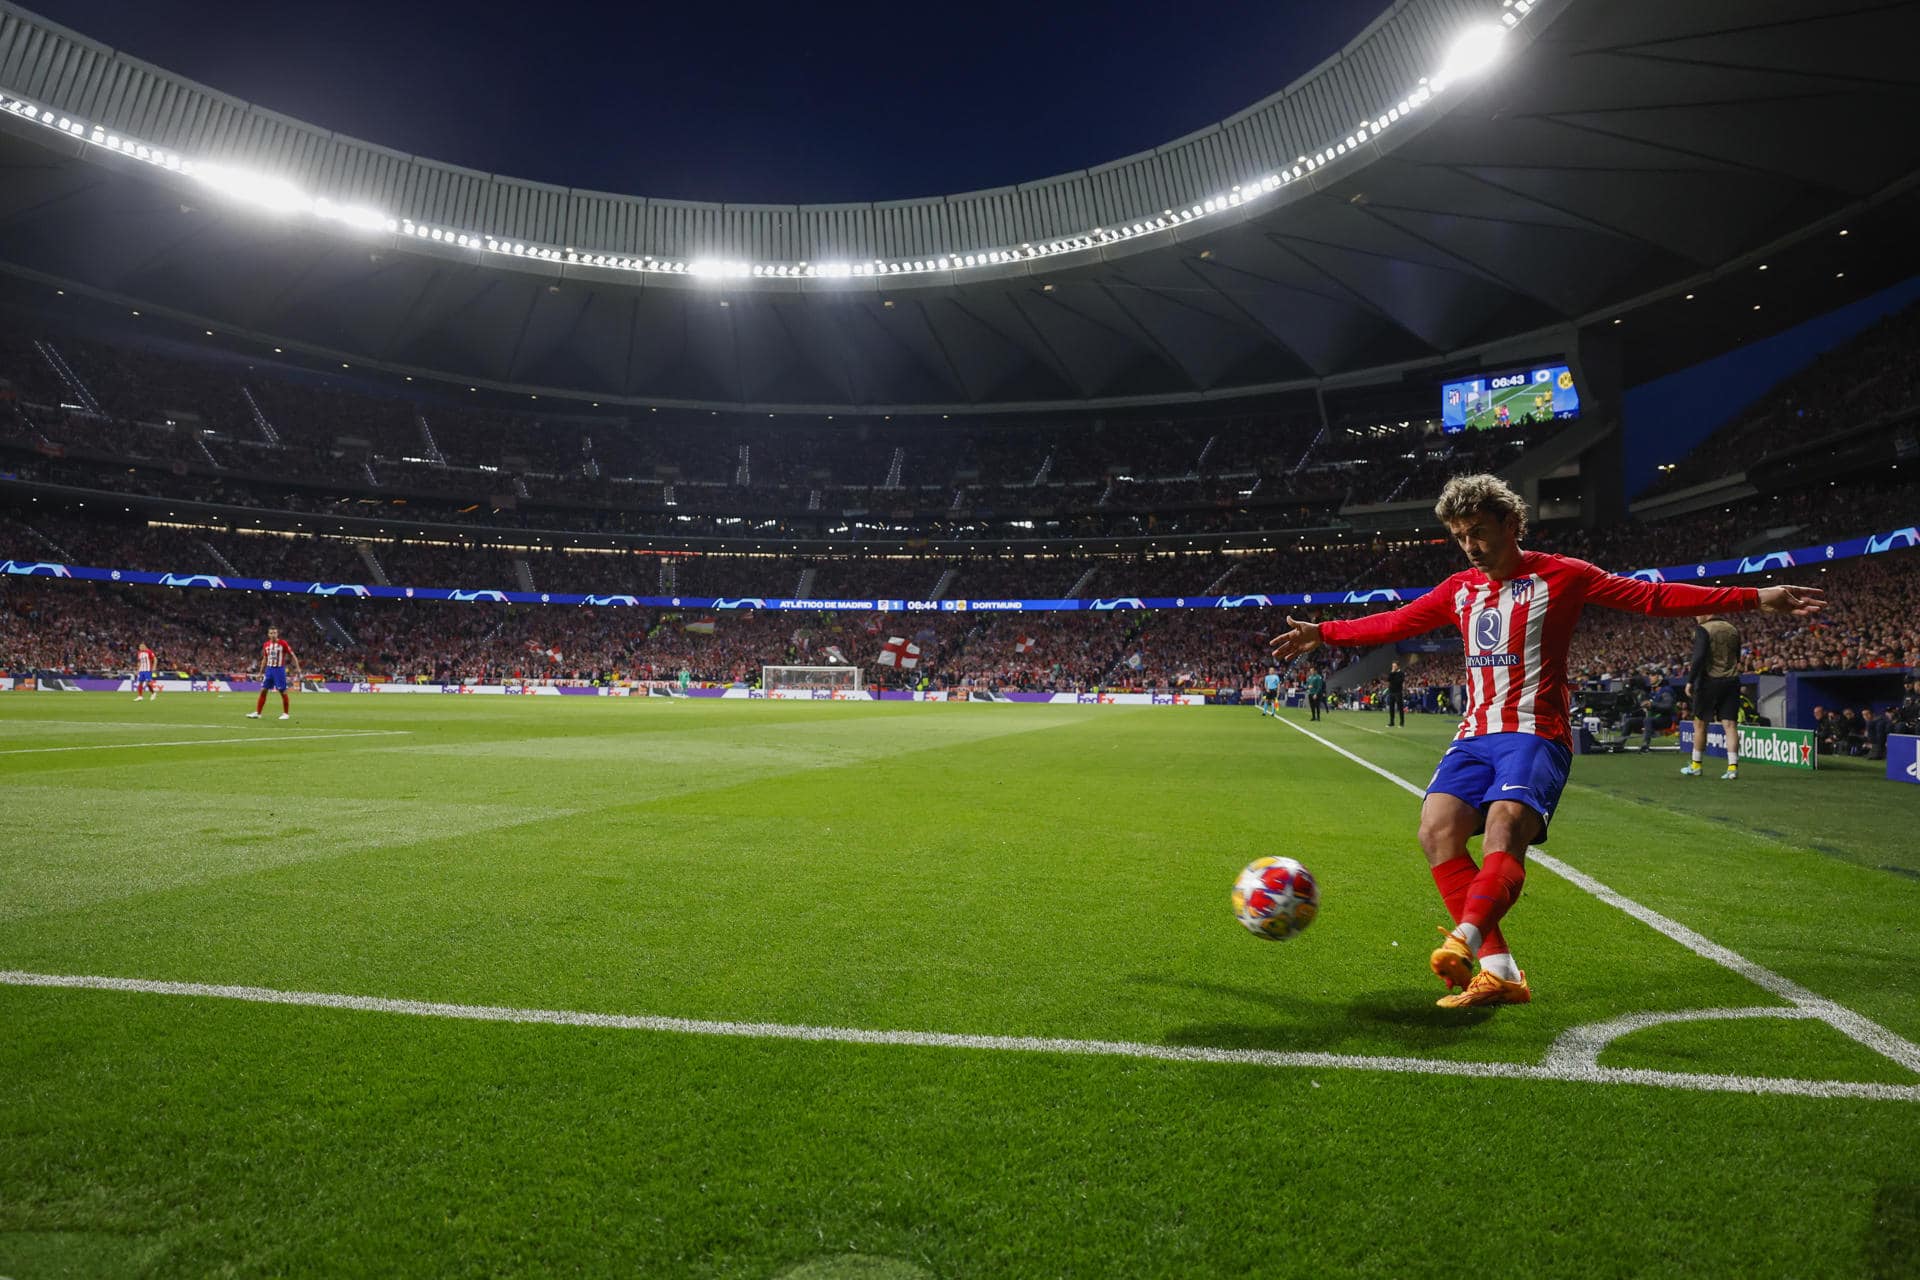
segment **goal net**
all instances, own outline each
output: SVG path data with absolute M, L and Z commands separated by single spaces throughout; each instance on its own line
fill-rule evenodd
M 835 693 L 852 693 L 864 690 L 863 674 L 860 668 L 849 665 L 823 666 L 782 666 L 768 665 L 762 667 L 761 689 L 770 696 L 783 692 L 802 693 L 820 692 Z

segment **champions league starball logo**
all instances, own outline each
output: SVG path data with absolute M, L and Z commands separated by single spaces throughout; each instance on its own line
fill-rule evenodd
M 1745 574 L 1795 567 L 1795 562 L 1791 553 L 1785 550 L 1768 553 L 1758 557 L 1747 557 L 1742 559 L 1736 573 Z

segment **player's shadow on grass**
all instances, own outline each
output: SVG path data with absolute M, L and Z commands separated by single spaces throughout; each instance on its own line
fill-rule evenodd
M 1424 989 L 1394 988 L 1351 996 L 1309 995 L 1297 991 L 1155 975 L 1133 975 L 1133 982 L 1229 998 L 1287 1018 L 1283 1022 L 1221 1021 L 1185 1025 L 1168 1029 L 1167 1042 L 1187 1046 L 1285 1051 L 1340 1052 L 1422 1051 L 1440 1047 L 1491 1019 L 1496 1010 L 1485 1008 L 1459 1010 L 1438 1008 Z

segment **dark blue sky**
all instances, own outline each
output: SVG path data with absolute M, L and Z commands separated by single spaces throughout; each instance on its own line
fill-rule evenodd
M 1194 0 L 1181 4 L 1038 4 L 983 0 L 966 5 L 729 3 L 598 5 L 575 0 L 533 5 L 435 0 L 219 3 L 184 0 L 27 0 L 39 12 L 98 40 L 234 95 L 313 123 L 433 159 L 550 183 L 657 197 L 775 203 L 853 201 L 945 194 L 1030 180 L 1149 148 L 1216 121 L 1277 90 L 1337 50 L 1387 7 L 1386 0 Z

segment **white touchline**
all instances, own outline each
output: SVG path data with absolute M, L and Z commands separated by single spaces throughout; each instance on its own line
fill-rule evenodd
M 1404 1057 L 1156 1045 L 1138 1042 L 863 1029 L 471 1005 L 253 987 L 0 970 L 0 985 L 194 997 L 462 1020 L 823 1043 L 1061 1054 L 1296 1069 L 1347 1070 L 1395 1074 L 1587 1084 L 1632 1085 L 1683 1090 L 1838 1099 L 1920 1102 L 1920 1086 L 1609 1068 L 1574 1060 L 1539 1064 L 1460 1061 Z
M 0 721 L 10 730 L 46 726 L 77 726 L 107 728 L 136 728 L 150 730 L 159 727 L 170 729 L 209 729 L 232 730 L 231 720 L 219 723 L 157 722 L 151 719 L 131 721 L 117 721 L 31 717 Z
M 1748 959 L 1689 928 L 1621 894 L 1601 882 L 1531 845 L 1526 852 L 1527 861 L 1551 872 L 1663 934 L 1694 953 L 1734 971 L 1909 1070 L 1920 1073 L 1920 1047 L 1880 1025 Z M 1283 720 L 1289 727 L 1416 796 L 1424 796 L 1424 791 L 1401 777 L 1288 720 Z
M 215 745 L 237 743 L 303 741 L 401 735 L 409 734 L 414 731 L 384 730 L 359 730 L 311 733 L 281 733 L 263 728 L 259 734 L 229 738 L 95 744 L 7 749 L 0 749 L 0 755 L 86 751 L 162 747 Z

